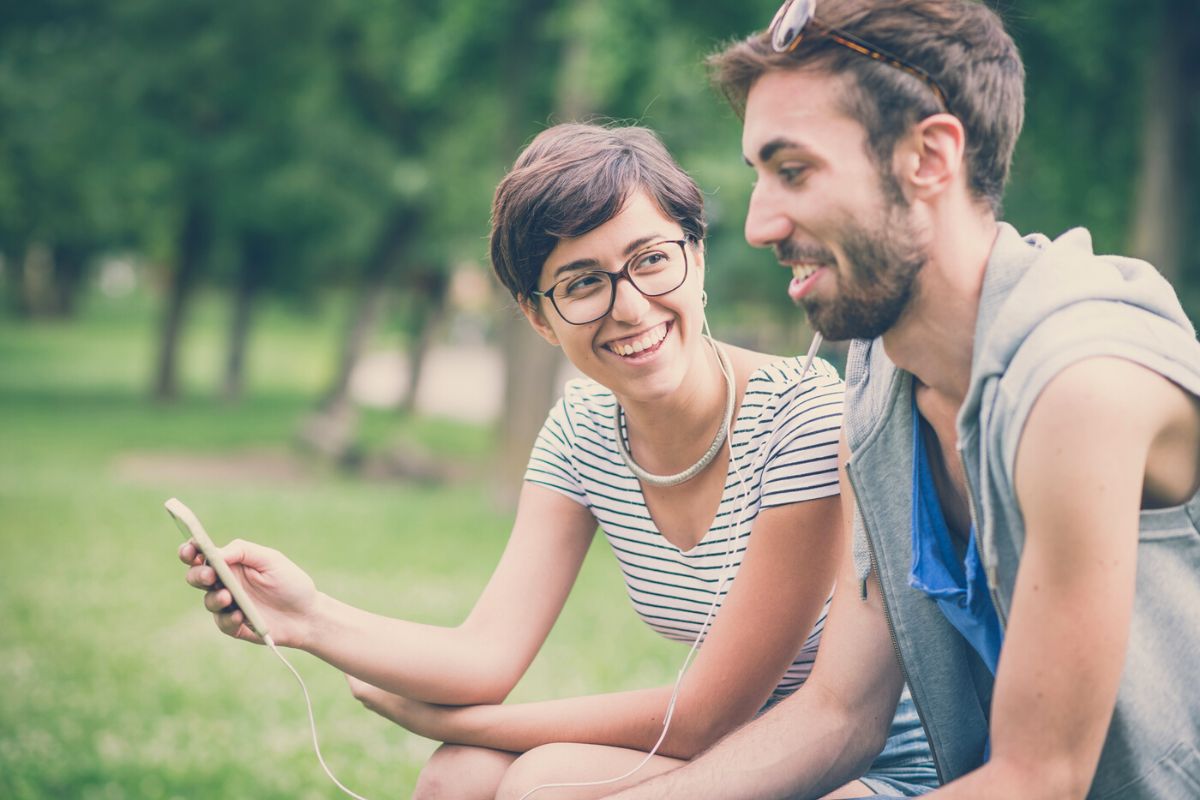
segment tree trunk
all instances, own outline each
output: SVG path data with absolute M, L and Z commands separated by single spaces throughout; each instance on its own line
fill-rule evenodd
M 37 318 L 46 316 L 48 307 L 52 304 L 54 263 L 52 250 L 45 242 L 33 241 L 28 244 L 23 257 L 18 265 L 17 298 L 19 314 L 24 317 Z
M 229 403 L 235 403 L 241 400 L 244 391 L 246 355 L 254 308 L 259 295 L 269 254 L 269 242 L 261 234 L 245 233 L 240 241 L 238 273 L 233 289 L 233 304 L 224 377 L 222 388 L 222 398 Z
M 504 352 L 504 389 L 496 469 L 493 473 L 493 496 L 500 505 L 511 508 L 515 503 L 530 450 L 556 392 L 555 377 L 561 364 L 561 351 L 550 346 L 533 331 L 518 309 L 507 305 L 501 315 L 498 333 Z M 527 54 L 535 51 L 536 37 L 550 11 L 551 3 L 546 0 L 528 0 L 520 12 L 514 14 L 507 57 L 502 65 L 507 96 L 505 106 L 508 111 L 504 135 L 499 138 L 507 163 L 515 159 L 520 144 L 528 138 L 531 119 L 545 118 L 531 108 L 533 65 Z
M 0 251 L 0 257 L 2 264 L 3 280 L 0 280 L 0 287 L 4 292 L 4 304 L 14 316 L 21 317 L 25 315 L 22 295 L 23 291 L 24 272 L 21 254 L 25 251 L 20 242 L 15 242 L 10 250 Z
M 1187 172 L 1183 169 L 1185 132 L 1188 120 L 1190 91 L 1185 78 L 1185 48 L 1190 26 L 1181 23 L 1191 17 L 1193 0 L 1168 0 L 1157 34 L 1146 77 L 1140 167 L 1136 182 L 1136 195 L 1131 253 L 1154 264 L 1167 279 L 1176 284 L 1181 280 L 1189 202 Z
M 171 276 L 167 300 L 160 327 L 159 347 L 152 391 L 156 401 L 172 401 L 178 396 L 178 382 L 177 367 L 180 338 L 186 311 L 210 243 L 210 221 L 204 204 L 192 199 L 184 210 L 178 244 L 176 268 Z
M 434 267 L 419 270 L 411 284 L 412 309 L 410 333 L 411 346 L 409 350 L 407 392 L 401 407 L 403 413 L 412 413 L 428 354 L 438 329 L 445 317 L 448 297 L 449 281 L 445 272 Z
M 65 318 L 73 317 L 77 310 L 87 263 L 87 253 L 83 247 L 75 245 L 59 245 L 54 248 L 53 313 L 57 316 Z
M 357 422 L 357 414 L 349 399 L 350 379 L 383 315 L 389 301 L 389 284 L 403 258 L 411 233 L 421 227 L 422 215 L 414 209 L 398 206 L 392 212 L 376 242 L 359 282 L 349 313 L 334 377 L 317 410 L 303 422 L 299 435 L 302 442 L 332 460 L 343 461 L 348 457 Z

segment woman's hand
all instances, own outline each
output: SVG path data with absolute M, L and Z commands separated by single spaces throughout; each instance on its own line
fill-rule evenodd
M 346 679 L 353 696 L 368 709 L 418 735 L 438 741 L 454 741 L 452 720 L 464 711 L 465 707 L 435 705 L 412 699 L 386 691 L 346 673 Z
M 301 648 L 311 627 L 310 615 L 319 596 L 311 577 L 278 551 L 243 540 L 234 540 L 221 549 L 225 560 L 262 613 L 274 639 L 278 644 Z M 179 548 L 179 559 L 189 566 L 185 579 L 191 586 L 205 591 L 204 605 L 213 615 L 219 629 L 228 635 L 256 643 L 262 640 L 245 624 L 244 615 L 237 607 L 229 590 L 222 585 L 213 569 L 190 540 Z

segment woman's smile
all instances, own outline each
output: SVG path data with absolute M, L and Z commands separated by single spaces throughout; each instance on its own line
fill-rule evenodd
M 659 350 L 673 326 L 673 322 L 667 321 L 648 329 L 632 335 L 608 341 L 601 346 L 624 360 L 637 361 L 647 359 Z

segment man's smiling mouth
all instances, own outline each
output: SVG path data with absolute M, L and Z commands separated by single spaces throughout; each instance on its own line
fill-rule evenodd
M 819 269 L 827 265 L 819 263 L 807 262 L 806 263 L 794 264 L 790 265 L 794 279 L 802 281 L 808 278 Z

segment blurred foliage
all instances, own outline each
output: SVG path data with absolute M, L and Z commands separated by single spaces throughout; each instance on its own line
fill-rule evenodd
M 117 249 L 135 252 L 168 270 L 179 256 L 181 219 L 190 203 L 204 208 L 209 229 L 205 281 L 228 284 L 250 238 L 257 281 L 271 291 L 298 294 L 356 275 L 391 214 L 420 219 L 404 264 L 438 268 L 464 261 L 483 262 L 490 192 L 523 141 L 559 119 L 565 89 L 600 117 L 655 127 L 709 195 L 712 226 L 710 257 L 715 313 L 736 319 L 749 309 L 786 303 L 768 255 L 748 252 L 739 235 L 750 181 L 740 159 L 738 122 L 707 87 L 700 60 L 722 40 L 747 34 L 770 18 L 775 0 L 568 2 L 561 0 L 460 1 L 431 4 L 345 0 L 266 3 L 49 0 L 0 9 L 0 250 L 9 265 L 20 262 L 33 244 L 93 257 Z M 1001 9 L 1025 55 L 1029 74 L 1028 125 L 1020 146 L 1006 212 L 1021 227 L 1054 233 L 1078 223 L 1092 227 L 1103 249 L 1121 250 L 1130 228 L 1146 59 L 1170 11 L 1192 5 L 1128 0 L 1006 0 Z M 1193 123 L 1197 114 L 1193 82 L 1183 102 Z M 1200 269 L 1191 246 L 1184 273 Z

